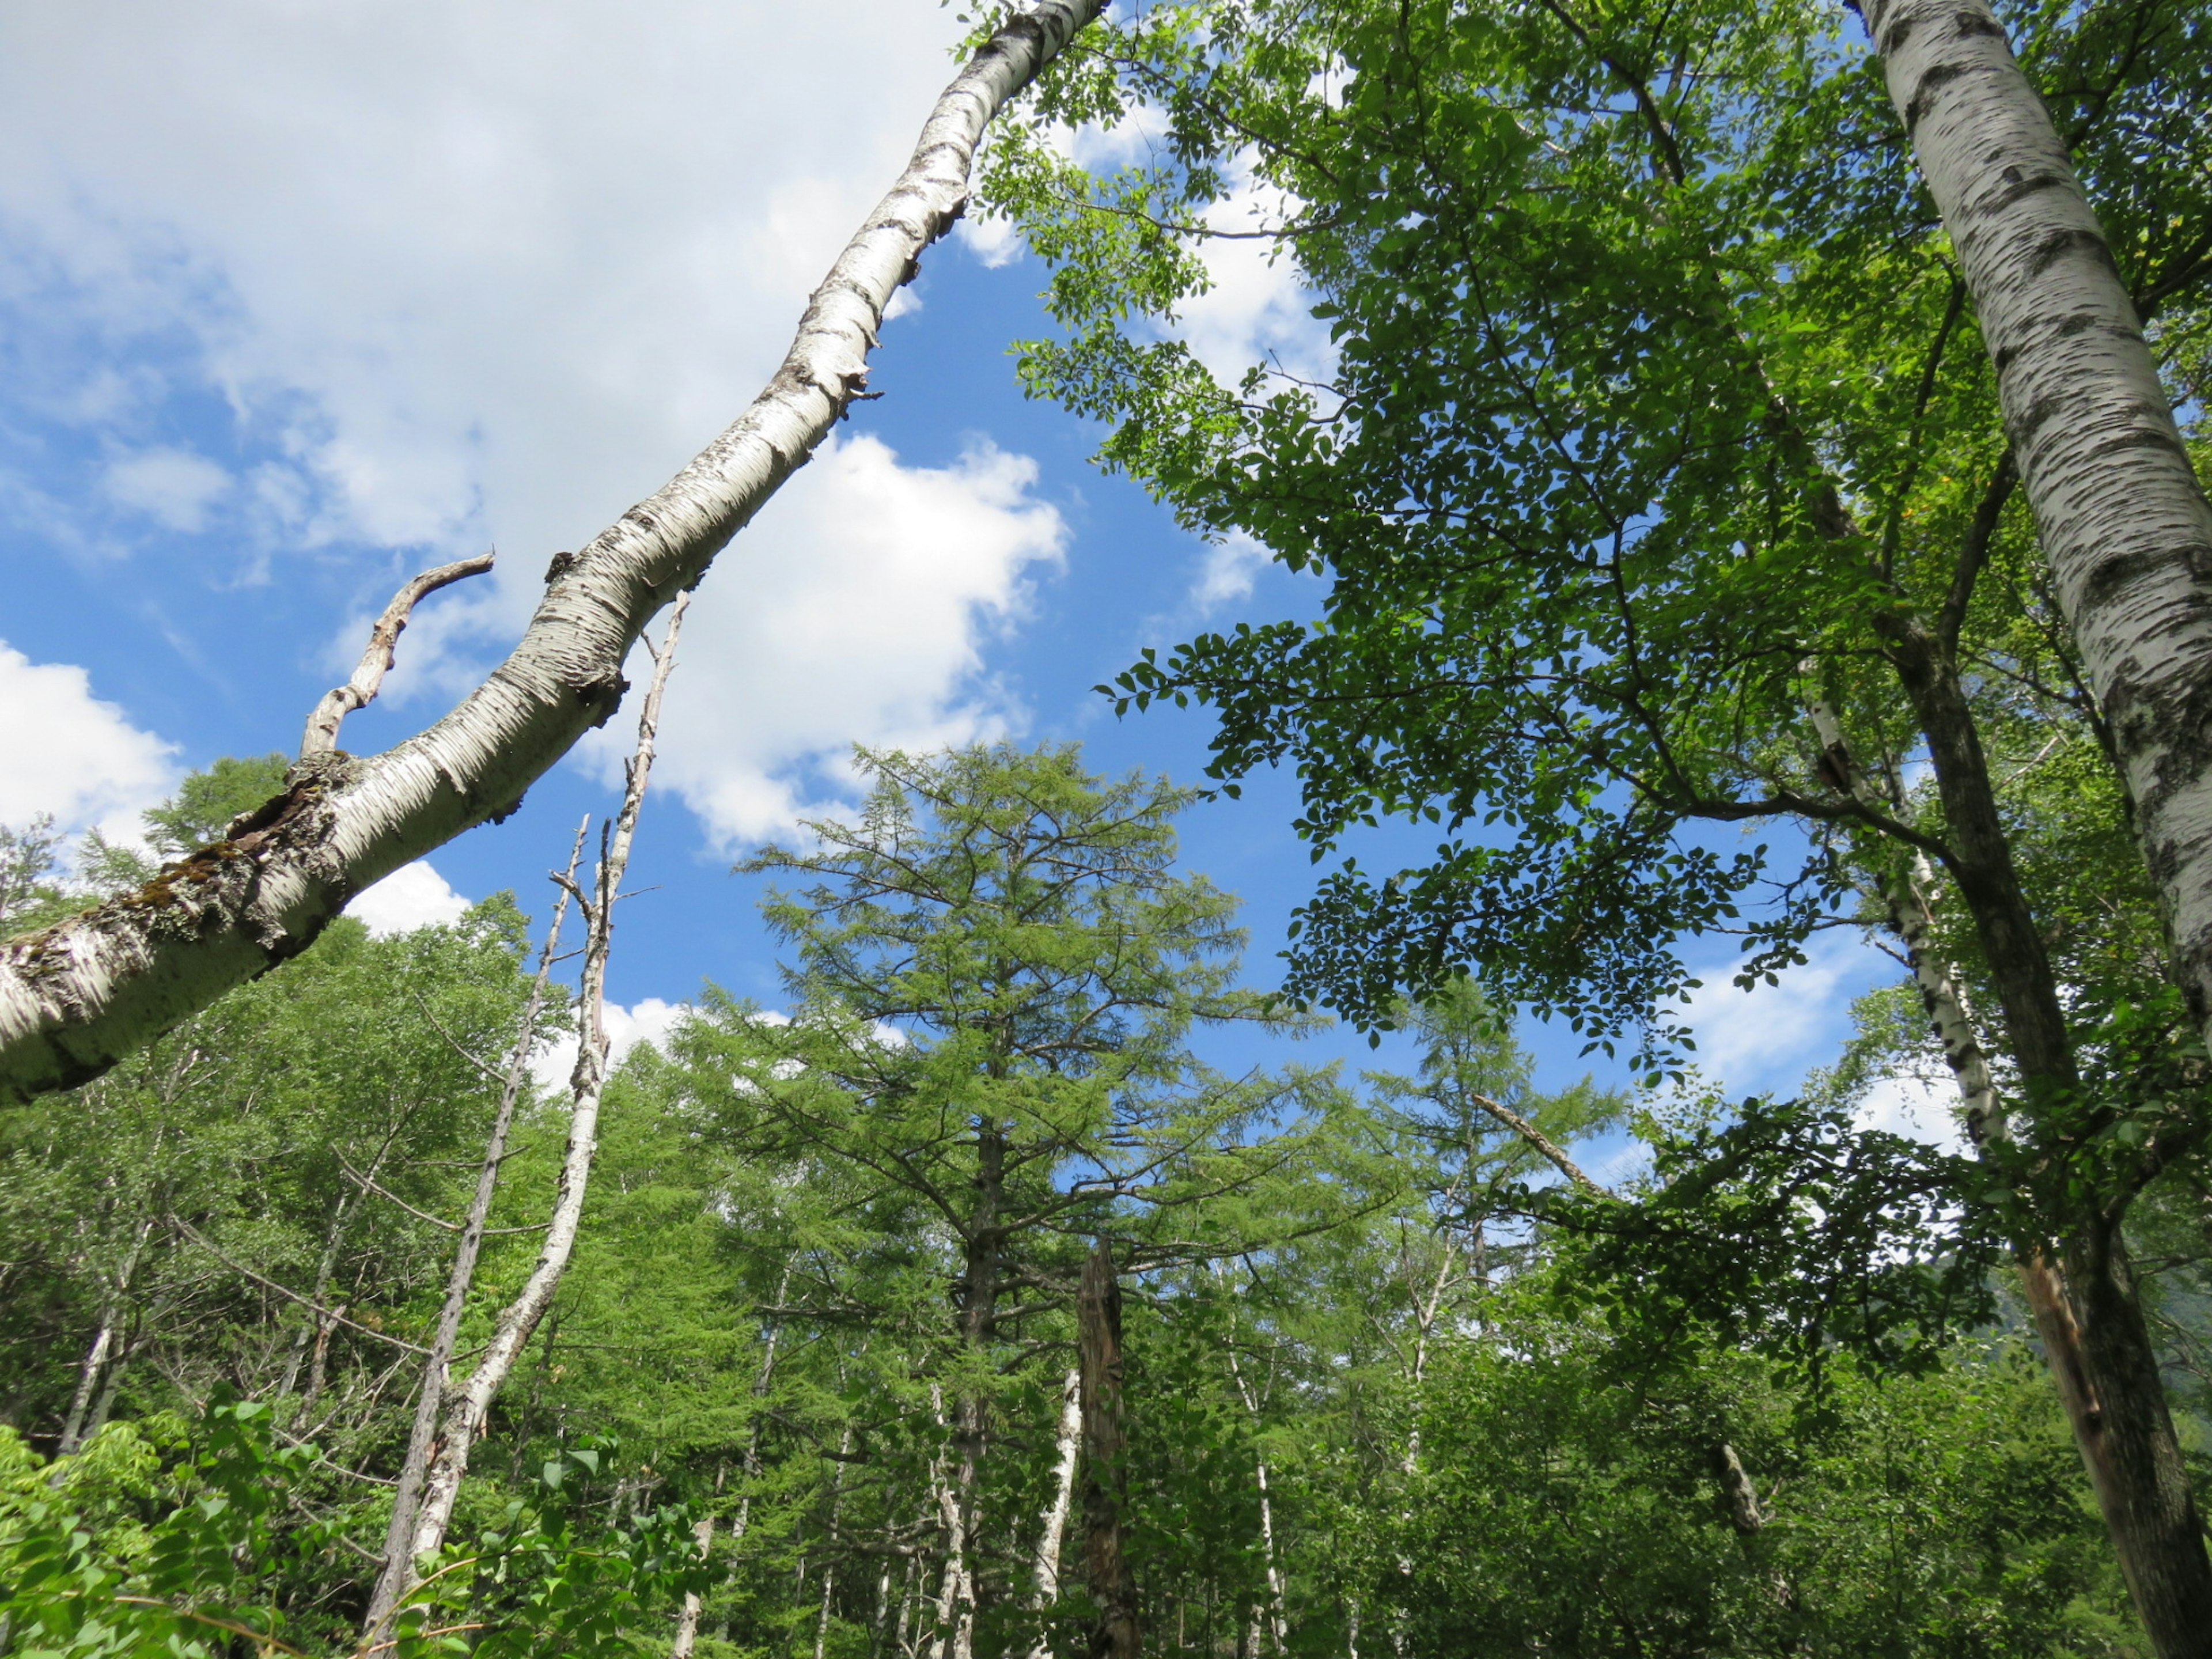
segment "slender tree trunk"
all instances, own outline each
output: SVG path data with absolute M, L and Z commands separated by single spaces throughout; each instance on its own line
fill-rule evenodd
M 410 1437 L 397 1483 L 384 1550 L 384 1564 L 371 1596 L 364 1626 L 371 1642 L 378 1640 L 413 1576 L 415 1556 L 410 1552 L 418 1522 L 424 1480 L 437 1445 L 436 1432 L 450 1385 L 450 1370 L 507 1150 L 514 1118 L 524 1092 L 550 977 L 589 824 L 588 817 L 579 828 L 507 1065 L 472 1199 L 460 1232 L 430 1352 L 425 1358 Z
M 1082 1425 L 1080 1365 L 1071 1369 L 1064 1378 L 1056 1435 L 1056 1458 L 1053 1493 L 1042 1517 L 1034 1571 L 1033 1609 L 1041 1616 L 1047 1614 L 1060 1597 L 1060 1558 L 1071 1506 L 1081 1443 Z M 1050 1659 L 1048 1636 L 1042 1626 L 1030 1651 L 1030 1659 Z
M 2063 1278 L 2040 1239 L 2016 1241 L 2014 1263 L 2069 1420 L 2139 1615 L 2163 1659 L 2203 1659 L 2212 1653 L 2212 1566 L 2152 1343 L 2116 1219 L 2092 1212 L 2062 1218 Z M 1890 618 L 1883 632 L 1928 738 L 1954 855 L 1951 866 L 1991 968 L 2014 1059 L 2029 1091 L 2072 1091 L 2079 1085 L 2054 975 L 2017 880 L 1983 752 L 1953 664 L 1929 629 L 1910 618 Z M 1932 945 L 1927 889 L 1893 874 L 1883 898 L 1960 1091 L 1970 1131 L 1985 1158 L 2006 1144 L 2009 1131 L 1963 998 Z M 1864 798 L 1871 788 L 1852 760 L 1832 710 L 1814 706 L 1814 722 L 1832 770 L 1846 789 Z
M 685 1595 L 679 1613 L 677 1632 L 671 1648 L 671 1659 L 690 1659 L 696 1646 L 703 1601 L 696 1591 L 688 1591 Z M 694 1527 L 693 1534 L 701 1562 L 709 1559 L 715 1522 L 715 1517 L 711 1514 L 703 1516 Z
M 1268 1591 L 1267 1621 L 1276 1659 L 1283 1659 L 1287 1638 L 1286 1599 L 1276 1552 L 1267 1462 L 1263 1455 L 1255 1458 L 1265 1576 Z M 1232 1379 L 1256 1432 L 1260 1425 L 1259 1399 L 1246 1380 L 1232 1340 L 1228 1354 Z
M 850 1454 L 852 1433 L 849 1420 L 841 1432 L 838 1459 L 833 1468 L 833 1486 L 825 1543 L 825 1556 L 813 1659 L 824 1659 L 836 1571 L 840 1514 L 847 1455 Z
M 1863 9 L 1895 105 L 1958 256 L 1996 371 L 2006 428 L 2064 611 L 2133 799 L 2136 831 L 2161 896 L 2178 974 L 2200 1030 L 2212 1033 L 2212 518 L 2112 254 L 2063 146 L 1985 0 L 1863 0 Z M 2144 1619 L 2163 1653 L 2203 1652 L 2212 1630 L 2212 1572 L 2178 1567 L 2138 1586 Z M 2179 1511 L 2146 1522 L 2156 1535 L 2176 1535 Z
M 1099 1610 L 1089 1647 L 1089 1659 L 1136 1659 L 1140 1651 L 1137 1589 L 1127 1551 L 1127 1493 L 1120 1296 L 1116 1273 L 1108 1244 L 1101 1239 L 1085 1263 L 1079 1297 L 1081 1367 L 1080 1387 L 1085 1449 L 1084 1498 L 1086 1563 L 1091 1594 Z
M 945 1560 L 936 1607 L 931 1651 L 935 1659 L 971 1659 L 973 1598 L 969 1565 L 967 1522 L 971 1511 L 964 1502 L 958 1481 L 947 1475 L 942 1452 L 932 1465 L 932 1486 L 939 1522 L 945 1538 Z M 944 1400 L 940 1385 L 931 1383 L 932 1409 L 941 1428 L 945 1424 Z M 972 1480 L 973 1465 L 963 1464 L 965 1473 Z
M 121 1364 L 118 1352 L 120 1325 L 125 1316 L 125 1303 L 154 1224 L 152 1216 L 140 1220 L 128 1253 L 102 1301 L 99 1324 L 80 1368 L 80 1375 L 57 1447 L 57 1456 L 76 1453 L 105 1419 L 105 1411 L 99 1408 L 98 1401 L 112 1399 L 111 1379 Z
M 611 828 L 604 828 L 591 899 L 571 889 L 585 915 L 586 942 L 579 1002 L 581 1015 L 578 1055 L 571 1081 L 571 1110 L 568 1140 L 554 1208 L 535 1267 L 519 1295 L 501 1313 L 483 1357 L 450 1401 L 425 1470 L 411 1544 L 403 1553 L 401 1571 L 405 1572 L 441 1549 L 476 1439 L 483 1432 L 497 1395 L 557 1291 L 576 1241 L 595 1152 L 599 1110 L 606 1078 L 610 1041 L 605 1026 L 605 986 L 614 915 L 651 769 L 661 699 L 673 665 L 686 595 L 676 603 L 641 713 L 636 752 L 627 764 L 625 796 Z

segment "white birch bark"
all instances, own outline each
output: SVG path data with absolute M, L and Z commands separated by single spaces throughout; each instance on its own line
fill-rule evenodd
M 364 1625 L 369 1643 L 376 1642 L 412 1577 L 414 1557 L 409 1553 L 417 1523 L 423 1484 L 437 1446 L 436 1433 L 450 1386 L 450 1370 L 507 1150 L 507 1144 L 536 1048 L 538 1027 L 589 826 L 588 817 L 579 828 L 503 1079 L 501 1092 L 479 1167 L 477 1181 L 449 1270 L 446 1297 L 423 1370 L 409 1444 L 397 1483 L 385 1547 L 384 1565 L 372 1593 Z
M 932 1491 L 946 1540 L 945 1565 L 935 1611 L 935 1634 L 929 1648 L 933 1659 L 972 1659 L 974 1594 L 968 1565 L 968 1520 L 972 1510 L 959 1486 L 945 1474 L 945 1455 L 940 1450 L 932 1467 Z M 942 1387 L 933 1381 L 930 1386 L 933 1411 L 940 1431 L 946 1427 Z M 973 1465 L 963 1459 L 962 1475 L 972 1479 Z
M 1056 1429 L 1056 1460 L 1053 1495 L 1041 1517 L 1039 1541 L 1035 1559 L 1032 1609 L 1042 1616 L 1059 1600 L 1060 1558 L 1071 1507 L 1080 1446 L 1081 1427 L 1080 1368 L 1071 1368 L 1065 1376 Z M 1049 1643 L 1042 1629 L 1031 1649 L 1030 1659 L 1050 1659 Z
M 680 1611 L 677 1632 L 671 1648 L 671 1659 L 691 1659 L 695 1650 L 703 1601 L 698 1592 L 686 1592 Z M 695 1524 L 693 1534 L 700 1559 L 703 1562 L 709 1559 L 714 1528 L 714 1516 L 709 1513 Z
M 2005 423 L 2061 603 L 2118 753 L 2144 854 L 2160 891 L 2179 975 L 2201 1029 L 2212 1020 L 2212 514 L 2189 460 L 2134 307 L 2063 144 L 1985 0 L 1863 0 L 1863 9 L 1898 111 L 1960 263 L 1997 375 Z
M 121 1363 L 115 1352 L 119 1325 L 141 1257 L 152 1232 L 154 1222 L 149 1216 L 141 1220 L 128 1253 L 103 1304 L 99 1325 L 81 1366 L 79 1380 L 57 1447 L 57 1457 L 76 1452 L 105 1420 L 105 1409 L 96 1409 L 96 1402 L 112 1399 L 113 1381 Z
M 605 832 L 590 900 L 575 894 L 585 919 L 587 938 L 580 994 L 579 1051 L 572 1077 L 570 1126 L 553 1212 L 534 1269 L 513 1302 L 503 1310 L 483 1358 L 453 1396 L 427 1474 L 408 1561 L 417 1565 L 441 1549 L 476 1439 L 483 1433 L 497 1394 L 556 1294 L 576 1240 L 597 1146 L 596 1130 L 611 1046 L 605 1023 L 605 986 L 614 914 L 649 777 L 662 695 L 675 658 L 687 594 L 674 607 L 641 714 L 636 750 L 626 765 L 626 791 L 610 836 Z
M 1267 1621 L 1276 1659 L 1281 1659 L 1286 1650 L 1287 1634 L 1286 1597 L 1276 1553 L 1267 1468 L 1264 1455 L 1255 1457 L 1256 1492 L 1258 1497 L 1265 1575 L 1268 1591 Z M 1257 1428 L 1260 1415 L 1258 1400 L 1245 1379 L 1231 1339 L 1228 1357 L 1232 1378 L 1242 1402 Z
M 966 205 L 972 157 L 988 119 L 1103 9 L 1103 0 L 1045 0 L 1006 22 L 939 97 L 907 167 L 813 293 L 786 361 L 753 404 L 674 478 L 576 553 L 555 556 L 540 605 L 516 648 L 482 685 L 432 727 L 379 756 L 361 760 L 331 751 L 302 757 L 286 793 L 236 823 L 226 838 L 168 867 L 152 883 L 55 926 L 0 945 L 0 1102 L 77 1085 L 241 982 L 301 951 L 356 892 L 477 823 L 511 813 L 532 782 L 621 703 L 624 659 L 652 617 L 701 579 L 716 554 L 811 453 L 862 390 L 884 306 Z

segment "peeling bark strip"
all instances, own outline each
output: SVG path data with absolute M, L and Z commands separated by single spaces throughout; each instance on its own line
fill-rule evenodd
M 2119 755 L 2146 858 L 2161 893 L 2180 978 L 2201 1030 L 2212 1021 L 2212 511 L 2195 477 L 2128 293 L 2063 144 L 1984 0 L 1863 0 L 1863 10 L 1919 164 L 1957 251 L 1998 376 L 2005 422 L 2063 606 Z
M 517 647 L 483 684 L 430 729 L 375 757 L 354 761 L 331 753 L 303 758 L 286 793 L 137 891 L 0 947 L 0 1101 L 82 1084 L 232 988 L 303 951 L 356 892 L 480 823 L 511 813 L 529 786 L 621 702 L 623 660 L 647 623 L 678 592 L 696 585 L 715 555 L 812 452 L 863 387 L 884 306 L 966 205 L 972 156 L 988 119 L 1103 9 L 1103 0 L 1046 0 L 1003 26 L 939 99 L 908 167 L 814 292 L 784 364 L 750 408 L 674 478 L 577 554 L 554 558 L 544 596 Z

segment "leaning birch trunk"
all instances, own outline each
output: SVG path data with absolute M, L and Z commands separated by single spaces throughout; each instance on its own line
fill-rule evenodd
M 423 1370 L 408 1449 L 398 1481 L 385 1546 L 384 1564 L 372 1594 L 364 1625 L 370 1643 L 378 1641 L 412 1577 L 413 1558 L 410 1552 L 419 1516 L 423 1483 L 437 1446 L 436 1431 L 450 1386 L 450 1370 L 507 1151 L 507 1144 L 537 1043 L 538 1030 L 589 823 L 587 818 L 578 831 L 512 1050 L 471 1201 L 455 1251 L 439 1322 Z
M 475 1441 L 485 1429 L 493 1403 L 515 1363 L 556 1294 L 577 1237 L 594 1155 L 599 1111 L 606 1076 L 610 1042 L 605 1024 L 604 993 L 614 915 L 650 772 L 662 695 L 673 663 L 687 595 L 673 610 L 641 715 L 637 750 L 627 764 L 625 793 L 610 836 L 604 829 L 591 899 L 572 890 L 584 915 L 586 941 L 579 1001 L 581 1016 L 578 1054 L 571 1081 L 572 1106 L 568 1139 L 554 1210 L 535 1266 L 520 1292 L 501 1314 L 484 1355 L 452 1401 L 423 1484 L 423 1494 L 408 1559 L 414 1565 L 435 1555 L 441 1547 Z
M 621 703 L 624 659 L 647 623 L 676 594 L 696 585 L 718 552 L 816 448 L 862 390 L 884 306 L 966 206 L 972 157 L 988 120 L 1103 9 L 1104 0 L 1048 0 L 1006 21 L 939 99 L 908 166 L 813 294 L 786 360 L 752 406 L 668 483 L 576 553 L 555 556 L 537 611 L 512 654 L 451 713 L 422 733 L 371 758 L 329 751 L 302 758 L 285 792 L 140 890 L 0 947 L 0 1102 L 82 1084 L 236 985 L 302 951 L 356 892 L 477 824 L 513 812 L 529 786 Z
M 2195 475 L 2130 295 L 2063 143 L 1985 0 L 1863 0 L 1863 9 L 1902 122 L 1958 256 L 1996 371 L 2006 426 L 2063 608 L 2112 736 L 2134 807 L 2137 835 L 2161 895 L 2177 970 L 2200 1030 L 2212 1031 L 2212 511 Z M 2212 1606 L 2196 1608 L 2197 1630 L 2212 1629 Z
M 1031 1606 L 1041 1620 L 1060 1598 L 1060 1559 L 1071 1506 L 1082 1432 L 1080 1366 L 1069 1370 L 1063 1382 L 1055 1443 L 1057 1454 L 1053 1494 L 1042 1516 L 1034 1571 L 1035 1580 Z M 1048 1632 L 1042 1627 L 1030 1651 L 1030 1659 L 1051 1659 Z

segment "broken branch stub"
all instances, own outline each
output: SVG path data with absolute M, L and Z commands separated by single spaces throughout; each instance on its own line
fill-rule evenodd
M 301 759 L 337 750 L 337 735 L 345 715 L 366 706 L 378 696 L 384 676 L 394 664 L 398 638 L 407 626 L 416 604 L 429 594 L 466 578 L 491 570 L 495 555 L 489 554 L 449 563 L 416 575 L 398 590 L 371 631 L 368 644 L 349 681 L 326 693 L 307 720 L 300 750 Z
M 623 661 L 647 623 L 678 592 L 696 585 L 716 554 L 814 450 L 861 388 L 884 308 L 921 255 L 965 208 L 974 154 L 988 120 L 1103 9 L 1103 0 L 1048 0 L 999 27 L 937 100 L 908 166 L 814 291 L 782 366 L 749 408 L 672 479 L 553 571 L 533 617 L 511 654 L 451 713 L 422 732 L 374 757 L 350 758 L 332 749 L 303 756 L 285 793 L 144 886 L 49 928 L 0 945 L 0 1101 L 84 1083 L 234 986 L 303 951 L 358 890 L 480 823 L 512 813 L 531 784 L 621 703 Z

